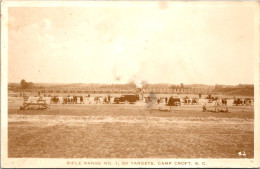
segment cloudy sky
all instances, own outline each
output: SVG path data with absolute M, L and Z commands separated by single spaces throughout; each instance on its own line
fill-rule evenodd
M 111 5 L 60 8 L 56 7 L 13 7 L 8 9 L 8 82 L 18 82 L 22 79 L 34 82 L 77 83 L 126 83 L 130 81 L 140 82 L 145 81 L 149 83 L 182 83 L 227 84 L 254 83 L 254 30 L 256 13 L 253 8 L 240 5 L 234 7 L 230 6 L 220 7 L 186 6 L 178 7 L 172 2 L 142 2 L 146 5 L 125 5 L 121 6 Z

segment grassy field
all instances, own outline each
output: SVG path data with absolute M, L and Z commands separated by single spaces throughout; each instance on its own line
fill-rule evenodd
M 174 107 L 171 112 L 162 112 L 155 106 L 152 110 L 148 110 L 146 106 L 130 105 L 52 105 L 50 110 L 19 110 L 20 103 L 10 102 L 8 108 L 8 157 L 58 158 L 243 158 L 238 156 L 238 152 L 245 151 L 248 158 L 253 158 L 254 154 L 254 113 L 252 109 L 247 108 L 243 111 L 243 107 L 229 106 L 230 113 L 222 113 L 202 112 L 202 105 L 194 106 L 187 106 Z

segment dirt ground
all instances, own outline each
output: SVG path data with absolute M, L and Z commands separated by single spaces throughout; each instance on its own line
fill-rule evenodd
M 19 110 L 20 105 L 15 102 L 10 102 L 8 108 L 8 156 L 18 158 L 22 157 L 45 158 L 245 158 L 238 155 L 239 152 L 245 151 L 247 158 L 253 158 L 254 154 L 254 113 L 252 109 L 235 106 L 229 106 L 230 113 L 222 113 L 202 112 L 202 105 L 191 106 L 187 105 L 183 105 L 179 107 L 175 107 L 169 112 L 159 111 L 155 105 L 151 111 L 146 106 L 130 105 L 52 105 L 50 110 Z

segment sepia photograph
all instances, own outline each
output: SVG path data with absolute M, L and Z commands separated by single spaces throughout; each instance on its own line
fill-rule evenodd
M 198 1 L 77 1 L 3 1 L 1 11 L 1 166 L 14 168 L 31 167 L 145 167 L 192 168 L 217 167 L 259 167 L 259 81 L 259 2 Z

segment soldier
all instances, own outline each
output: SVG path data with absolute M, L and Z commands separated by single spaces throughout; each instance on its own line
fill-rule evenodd
M 110 95 L 108 95 L 108 102 L 110 105 L 110 99 L 111 99 Z
M 168 98 L 166 96 L 165 101 L 166 106 L 167 104 Z
M 206 112 L 207 110 L 206 105 L 204 105 L 203 108 L 203 112 Z
M 83 98 L 84 97 L 80 96 L 80 104 L 83 103 Z

